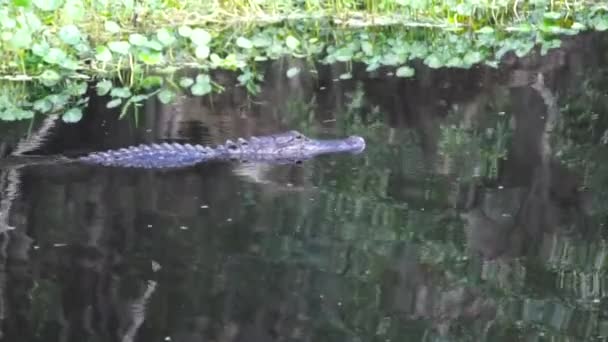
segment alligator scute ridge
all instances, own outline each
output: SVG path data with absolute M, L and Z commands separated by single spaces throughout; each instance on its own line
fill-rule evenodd
M 196 145 L 175 143 L 145 144 L 101 152 L 94 152 L 76 159 L 79 161 L 89 164 L 120 167 L 143 168 L 176 168 L 194 165 L 205 161 L 218 160 L 258 161 L 276 163 L 285 163 L 305 160 L 323 154 L 344 152 L 359 153 L 365 149 L 365 140 L 358 136 L 351 136 L 343 139 L 327 140 L 311 139 L 297 131 L 293 130 L 287 132 L 264 136 L 254 136 L 247 139 L 239 138 L 235 141 L 228 140 L 223 144 L 214 148 L 197 144 Z

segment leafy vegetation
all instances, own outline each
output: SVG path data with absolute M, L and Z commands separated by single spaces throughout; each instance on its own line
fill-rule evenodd
M 415 77 L 414 60 L 420 60 L 431 68 L 452 67 L 467 68 L 479 63 L 497 66 L 502 56 L 510 50 L 523 57 L 538 44 L 544 52 L 559 45 L 559 36 L 589 29 L 608 30 L 608 7 L 601 4 L 590 4 L 585 1 L 558 1 L 540 0 L 531 2 L 475 0 L 436 1 L 432 0 L 343 0 L 324 2 L 312 0 L 298 1 L 162 1 L 136 2 L 132 0 L 5 0 L 0 3 L 1 50 L 0 74 L 3 79 L 15 81 L 37 80 L 45 89 L 38 98 L 29 96 L 24 107 L 16 103 L 0 106 L 2 119 L 26 119 L 35 114 L 58 110 L 53 106 L 32 106 L 37 100 L 46 103 L 46 96 L 64 97 L 64 89 L 73 86 L 75 81 L 84 82 L 101 81 L 96 88 L 100 95 L 112 95 L 107 107 L 123 106 L 123 114 L 129 107 L 155 95 L 164 103 L 172 101 L 177 93 L 186 92 L 198 97 L 223 89 L 210 78 L 212 70 L 227 70 L 239 73 L 238 82 L 252 93 L 256 93 L 264 76 L 258 72 L 259 63 L 288 56 L 326 63 L 365 63 L 370 72 L 382 67 L 392 68 L 396 77 Z M 197 78 L 178 76 L 182 68 L 196 69 L 200 74 Z M 63 118 L 67 121 L 75 121 L 82 107 L 82 103 Z M 296 67 L 286 70 L 286 77 L 296 77 L 301 70 Z M 23 111 L 15 114 L 6 113 L 16 106 Z M 348 72 L 340 77 L 346 79 L 352 77 Z M 114 85 L 102 80 L 116 80 Z

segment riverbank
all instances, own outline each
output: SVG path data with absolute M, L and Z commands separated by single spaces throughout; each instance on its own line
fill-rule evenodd
M 380 1 L 334 1 L 328 4 L 317 1 L 202 1 L 167 1 L 139 2 L 124 0 L 89 1 L 38 1 L 15 2 L 0 9 L 0 24 L 2 28 L 0 56 L 0 77 L 6 81 L 36 81 L 41 93 L 57 94 L 56 89 L 61 89 L 63 98 L 83 95 L 83 82 L 98 81 L 97 93 L 112 95 L 108 107 L 123 106 L 123 112 L 133 104 L 157 95 L 163 103 L 171 102 L 177 93 L 184 91 L 195 96 L 203 96 L 223 88 L 209 76 L 212 70 L 228 70 L 238 73 L 238 82 L 254 95 L 264 77 L 258 70 L 259 63 L 287 56 L 323 63 L 346 63 L 347 71 L 339 78 L 350 79 L 350 63 L 363 62 L 370 72 L 386 66 L 397 77 L 415 77 L 414 61 L 418 60 L 432 68 L 468 68 L 481 62 L 496 68 L 505 54 L 513 52 L 519 57 L 527 55 L 536 45 L 543 53 L 560 46 L 560 37 L 585 31 L 608 29 L 608 6 L 580 1 L 535 1 L 535 5 L 518 1 Z M 48 101 L 34 105 L 36 99 L 26 99 L 32 106 L 18 115 L 10 114 L 5 105 L 0 120 L 28 118 L 36 112 L 45 113 L 57 108 Z M 199 70 L 200 74 L 195 78 L 179 76 L 179 70 L 184 68 Z M 286 70 L 286 77 L 295 77 L 301 70 L 300 66 Z

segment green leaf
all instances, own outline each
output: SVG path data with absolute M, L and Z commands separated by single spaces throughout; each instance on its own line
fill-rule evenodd
M 43 41 L 39 43 L 34 43 L 34 45 L 32 45 L 32 53 L 37 56 L 42 57 L 46 55 L 49 51 L 50 46 L 47 42 Z
M 81 41 L 81 34 L 79 29 L 74 25 L 66 25 L 61 28 L 58 35 L 63 42 L 69 45 L 75 45 Z
M 259 34 L 255 36 L 254 36 L 252 40 L 252 43 L 255 47 L 260 48 L 265 48 L 271 46 L 272 42 L 272 39 L 268 36 L 264 34 Z
M 179 85 L 184 88 L 189 88 L 193 83 L 194 85 L 194 81 L 192 78 L 186 77 L 182 77 L 179 81 Z
M 141 34 L 137 33 L 134 33 L 129 36 L 129 42 L 131 45 L 138 46 L 143 46 L 147 44 L 148 42 L 148 38 Z
M 14 117 L 19 120 L 24 119 L 29 119 L 33 118 L 35 114 L 34 112 L 30 110 L 26 110 L 21 108 L 14 108 L 16 109 L 12 109 Z
M 63 1 L 61 0 L 33 0 L 34 3 L 36 7 L 43 11 L 53 11 L 57 9 L 62 5 Z
M 141 83 L 142 87 L 146 89 L 150 89 L 158 87 L 162 85 L 163 83 L 163 78 L 159 76 L 155 75 L 151 75 L 153 76 L 149 76 L 145 77 Z
M 178 29 L 178 34 L 183 37 L 187 38 L 191 36 L 192 32 L 192 29 L 188 26 L 180 26 Z
M 161 63 L 164 59 L 163 55 L 161 53 L 154 51 L 140 51 L 138 54 L 138 58 L 143 62 L 148 65 L 156 65 Z
M 46 99 L 50 101 L 55 109 L 60 109 L 64 107 L 68 102 L 70 97 L 66 94 L 53 94 L 46 97 Z
M 112 54 L 108 47 L 104 46 L 97 46 L 96 49 L 95 59 L 101 62 L 110 62 L 112 59 Z
M 81 108 L 71 108 L 62 115 L 62 120 L 67 123 L 75 123 L 81 120 L 83 115 L 82 110 Z
M 210 76 L 205 74 L 198 74 L 196 78 L 196 83 L 205 83 L 210 84 L 211 80 L 210 81 Z
M 155 40 L 149 40 L 145 45 L 145 47 L 152 49 L 152 50 L 161 51 L 163 50 L 163 47 L 161 43 Z
M 241 36 L 242 37 L 238 37 L 236 41 L 236 45 L 244 49 L 249 49 L 253 48 L 253 44 L 250 40 L 246 38 Z
M 193 95 L 198 96 L 202 96 L 207 94 L 210 93 L 212 89 L 210 84 L 206 83 L 196 83 L 190 88 Z
M 50 48 L 48 52 L 44 57 L 44 61 L 50 64 L 57 64 L 67 58 L 67 57 L 66 53 L 62 50 L 57 48 Z
M 55 70 L 47 69 L 39 76 L 40 80 L 41 83 L 48 87 L 52 87 L 53 86 L 61 81 L 61 77 Z
M 300 73 L 300 69 L 297 67 L 293 67 L 289 69 L 288 69 L 286 73 L 286 75 L 288 78 L 292 78 L 299 74 Z
M 114 98 L 127 98 L 131 96 L 131 92 L 128 87 L 116 87 L 111 90 L 110 95 Z
M 443 66 L 441 62 L 437 56 L 433 55 L 429 55 L 426 59 L 425 57 L 424 63 L 431 68 L 437 69 Z
M 334 52 L 334 55 L 337 61 L 342 62 L 347 62 L 352 60 L 353 56 L 353 52 L 350 48 L 344 47 L 346 48 L 341 48 Z
M 492 27 L 488 26 L 484 26 L 476 31 L 476 33 L 485 34 L 490 34 L 494 33 L 494 29 Z
M 158 30 L 156 35 L 159 42 L 164 46 L 169 46 L 175 42 L 176 40 L 175 36 L 171 32 L 164 28 L 162 28 Z
M 395 74 L 399 77 L 408 78 L 414 76 L 416 70 L 408 66 L 402 66 L 397 69 Z
M 373 54 L 373 46 L 370 42 L 366 41 L 363 41 L 361 44 L 361 48 L 365 55 L 370 56 L 374 55 Z
M 14 33 L 11 39 L 11 46 L 15 48 L 16 49 L 20 49 L 29 47 L 32 41 L 32 39 L 31 32 L 26 28 L 21 28 L 14 32 Z
M 300 44 L 299 40 L 293 36 L 292 35 L 288 35 L 290 36 L 287 36 L 285 42 L 288 48 L 292 50 L 295 50 Z
M 52 104 L 49 100 L 45 99 L 39 99 L 33 103 L 33 109 L 42 113 L 46 113 L 50 111 L 51 110 L 53 105 Z
M 129 53 L 130 45 L 128 42 L 124 41 L 113 41 L 108 43 L 108 46 L 111 51 L 124 55 L 126 55 Z
M 607 16 L 597 15 L 592 21 L 593 24 L 595 29 L 599 31 L 604 31 L 608 29 L 608 14 Z
M 210 50 L 208 46 L 204 45 L 200 46 L 197 46 L 195 50 L 195 54 L 198 59 L 205 59 L 209 56 Z
M 467 52 L 463 58 L 463 59 L 466 64 L 473 65 L 478 63 L 482 61 L 483 60 L 483 56 L 480 52 L 476 51 L 471 51 Z
M 193 29 L 190 35 L 190 38 L 193 43 L 198 46 L 208 45 L 211 40 L 211 36 L 206 30 L 199 28 Z
M 85 10 L 83 2 L 79 0 L 67 0 L 62 10 L 62 17 L 66 19 L 66 22 L 72 23 L 76 23 L 82 21 L 85 15 Z
M 14 6 L 19 7 L 28 7 L 30 5 L 30 1 L 28 0 L 13 0 L 12 2 Z
M 99 81 L 96 85 L 96 91 L 98 96 L 104 96 L 109 93 L 113 86 L 113 83 L 109 80 L 101 80 L 103 81 Z
M 122 103 L 122 99 L 121 98 L 117 98 L 110 101 L 106 104 L 106 108 L 113 108 L 117 107 Z
M 158 97 L 160 101 L 164 104 L 168 104 L 168 103 L 172 102 L 175 97 L 175 93 L 172 91 L 168 89 L 164 89 L 158 93 Z
M 120 27 L 116 22 L 112 21 L 107 21 L 104 23 L 104 27 L 107 32 L 113 33 L 117 33 L 120 31 Z
M 76 96 L 80 96 L 85 94 L 87 89 L 87 83 L 85 82 L 76 82 L 69 84 L 69 85 L 66 90 L 66 91 L 69 95 Z

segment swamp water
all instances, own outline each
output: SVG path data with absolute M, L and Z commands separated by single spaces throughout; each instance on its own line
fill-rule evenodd
M 288 59 L 268 65 L 260 95 L 250 99 L 243 88 L 229 88 L 211 100 L 185 97 L 168 106 L 151 99 L 137 113 L 118 120 L 118 109 L 106 109 L 107 98 L 93 97 L 81 122 L 67 125 L 52 116 L 29 123 L 2 123 L 0 151 L 71 155 L 150 142 L 173 141 L 215 145 L 229 139 L 296 129 L 311 137 L 341 137 L 353 134 L 365 136 L 368 148 L 360 155 L 328 155 L 297 165 L 211 163 L 170 171 L 125 169 L 66 164 L 1 168 L 0 175 L 0 312 L 2 341 L 375 341 L 590 340 L 608 337 L 608 309 L 605 294 L 607 259 L 605 190 L 608 93 L 607 35 L 591 34 L 569 39 L 546 55 L 507 59 L 501 69 L 479 68 L 468 70 L 418 68 L 414 79 L 395 78 L 380 70 L 368 75 L 355 64 L 352 79 L 340 79 L 344 66 L 320 66 L 315 75 L 306 72 L 287 80 L 284 71 L 300 62 Z

